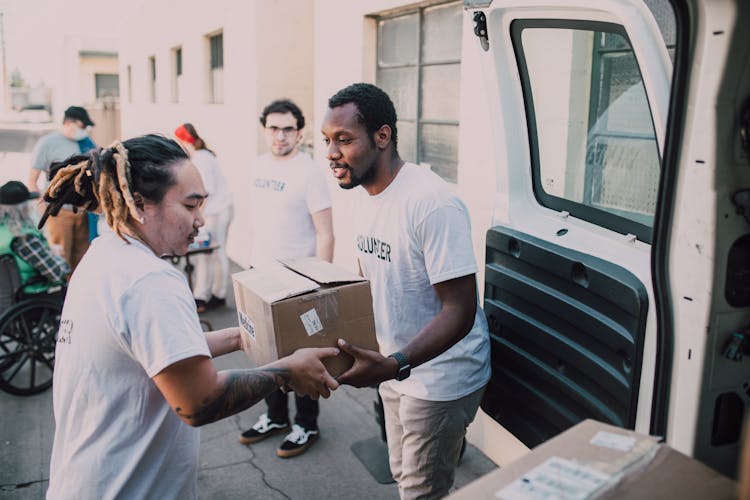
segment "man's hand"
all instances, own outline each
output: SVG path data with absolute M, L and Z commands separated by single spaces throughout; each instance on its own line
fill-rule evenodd
M 338 345 L 343 351 L 351 355 L 354 359 L 354 363 L 351 368 L 337 377 L 338 383 L 351 385 L 358 388 L 371 386 L 379 383 L 383 381 L 395 378 L 398 371 L 398 363 L 394 358 L 382 356 L 379 352 L 360 348 L 353 345 L 343 339 L 338 339 Z
M 317 399 L 321 395 L 328 397 L 331 391 L 340 385 L 326 370 L 321 360 L 339 354 L 338 348 L 299 349 L 293 354 L 274 362 L 255 369 L 217 371 L 211 359 L 206 356 L 194 356 L 172 364 L 153 377 L 154 382 L 175 413 L 188 425 L 201 426 L 235 414 L 257 403 L 280 387 L 289 386 L 299 394 Z
M 339 384 L 328 372 L 323 364 L 322 359 L 339 355 L 339 348 L 303 348 L 296 351 L 292 354 L 278 361 L 279 365 L 284 365 L 289 371 L 286 386 L 288 386 L 300 396 L 307 396 L 313 399 L 318 399 L 319 395 L 328 398 L 331 390 L 338 388 Z

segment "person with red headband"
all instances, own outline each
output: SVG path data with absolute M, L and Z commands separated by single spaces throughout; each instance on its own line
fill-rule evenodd
M 226 245 L 229 226 L 233 218 L 234 212 L 231 194 L 214 152 L 208 148 L 191 123 L 184 123 L 175 129 L 174 134 L 190 156 L 192 163 L 198 168 L 209 196 L 206 200 L 203 210 L 203 214 L 206 222 L 205 229 L 210 234 L 211 244 L 218 247 L 212 252 L 196 255 L 195 264 L 194 296 L 197 310 L 202 313 L 207 310 L 224 306 L 229 277 L 229 262 L 226 251 Z

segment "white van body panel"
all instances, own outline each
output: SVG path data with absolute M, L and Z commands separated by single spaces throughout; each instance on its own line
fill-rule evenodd
M 717 185 L 720 167 L 713 161 L 717 156 L 717 131 L 721 112 L 716 104 L 720 99 L 720 80 L 725 73 L 731 33 L 736 19 L 735 2 L 728 0 L 701 2 L 697 39 L 692 66 L 691 86 L 688 90 L 689 98 L 677 186 L 676 204 L 680 208 L 675 211 L 670 244 L 670 288 L 673 292 L 674 354 L 669 408 L 667 442 L 680 451 L 692 456 L 696 440 L 699 405 L 699 391 L 706 382 L 704 367 L 707 349 L 716 347 L 706 341 L 710 330 L 722 327 L 712 323 L 712 309 L 715 305 L 714 288 L 722 291 L 725 271 L 724 257 L 717 257 L 717 219 L 726 225 L 740 226 L 733 233 L 746 232 L 746 223 L 740 216 L 729 219 L 718 216 L 718 210 L 731 215 L 736 209 L 730 204 L 732 185 Z M 726 307 L 720 315 L 727 325 L 746 323 L 747 311 Z M 727 241 L 719 247 L 726 247 L 732 241 Z

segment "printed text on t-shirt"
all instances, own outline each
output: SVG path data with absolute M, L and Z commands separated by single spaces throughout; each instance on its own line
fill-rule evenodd
M 276 191 L 283 191 L 285 187 L 286 183 L 283 181 L 272 179 L 268 179 L 256 178 L 254 182 L 255 187 L 261 189 L 268 189 Z
M 64 319 L 60 321 L 60 325 L 58 331 L 57 343 L 72 344 L 72 334 L 73 324 L 72 320 Z
M 357 238 L 357 247 L 360 252 L 367 254 L 372 254 L 379 259 L 389 262 L 391 262 L 391 245 L 375 237 L 358 235 Z

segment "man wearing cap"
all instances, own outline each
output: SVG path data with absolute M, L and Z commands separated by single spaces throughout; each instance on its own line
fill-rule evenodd
M 37 193 L 30 193 L 24 184 L 18 181 L 11 181 L 0 187 L 0 255 L 9 254 L 13 256 L 19 271 L 21 284 L 26 284 L 33 278 L 40 275 L 47 279 L 48 283 L 28 288 L 28 292 L 37 292 L 51 284 L 63 282 L 71 270 L 65 260 L 51 251 L 44 237 L 36 227 L 30 215 L 30 208 L 27 201 L 37 197 Z
M 42 137 L 36 145 L 32 154 L 32 163 L 27 185 L 29 191 L 36 192 L 47 185 L 47 174 L 52 163 L 63 161 L 73 155 L 84 153 L 95 146 L 88 136 L 89 131 L 94 124 L 84 107 L 72 106 L 66 109 L 61 129 L 50 133 Z M 73 270 L 89 246 L 89 236 L 88 219 L 85 212 L 74 213 L 70 207 L 64 207 L 56 217 L 50 219 L 47 224 L 49 239 L 52 244 L 62 247 L 62 255 Z M 38 186 L 39 178 L 43 171 L 43 186 Z

